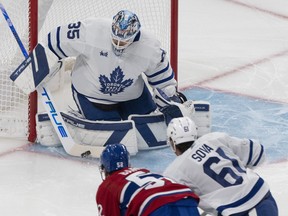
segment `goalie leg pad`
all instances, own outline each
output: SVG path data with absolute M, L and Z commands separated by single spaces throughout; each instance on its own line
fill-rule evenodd
M 194 105 L 195 111 L 194 115 L 191 117 L 193 121 L 194 121 L 198 128 L 198 137 L 204 136 L 203 135 L 211 132 L 211 114 L 210 103 L 207 101 L 193 101 Z
M 131 155 L 137 154 L 138 150 L 137 144 L 136 133 L 134 122 L 130 120 L 124 121 L 92 121 L 81 118 L 80 117 L 65 113 L 61 113 L 62 116 L 65 122 L 67 122 L 67 127 L 74 141 L 82 145 L 98 146 L 101 153 L 106 145 L 116 143 L 120 143 L 124 144 Z M 41 145 L 49 145 L 42 141 L 49 141 L 53 138 L 46 139 L 41 138 L 43 139 L 39 139 Z M 57 137 L 57 136 L 51 123 L 48 121 L 50 123 L 51 131 L 55 133 L 50 135 L 51 136 Z M 45 136 L 38 133 L 38 136 L 45 137 Z M 50 146 L 53 143 L 49 143 Z
M 167 147 L 166 134 L 167 125 L 166 125 L 164 116 L 163 114 L 159 112 L 160 113 L 156 113 L 144 115 L 135 115 L 137 114 L 130 115 L 128 119 L 134 121 L 137 132 L 136 135 L 137 135 L 137 139 L 138 149 L 141 150 L 147 150 L 156 149 L 160 148 Z
M 138 152 L 136 135 L 135 126 L 133 121 L 93 121 L 80 118 L 76 116 L 72 116 L 65 113 L 61 113 L 64 121 L 68 123 L 67 126 L 71 135 L 75 141 L 84 144 L 88 145 L 101 146 L 103 147 L 109 144 L 120 143 L 124 144 L 131 155 L 135 155 Z
M 51 122 L 50 121 L 48 114 L 40 113 L 42 114 L 37 114 L 36 119 L 36 125 L 37 141 L 35 142 L 39 143 L 44 146 L 50 147 L 61 146 L 61 142 L 58 137 Z

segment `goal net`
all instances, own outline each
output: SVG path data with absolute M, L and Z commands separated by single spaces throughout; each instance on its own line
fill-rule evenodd
M 1 0 L 10 18 L 26 49 L 29 50 L 29 45 L 34 48 L 35 44 L 31 44 L 31 39 L 35 41 L 35 39 L 41 41 L 47 34 L 51 30 L 60 25 L 71 23 L 91 17 L 106 17 L 111 19 L 119 10 L 126 9 L 135 12 L 139 18 L 143 28 L 147 29 L 157 37 L 161 42 L 163 47 L 171 56 L 171 64 L 175 71 L 177 70 L 177 20 L 178 0 L 94 0 L 42 0 L 38 2 L 38 13 L 35 7 L 35 3 L 37 7 L 37 1 L 33 0 L 17 0 L 13 1 L 7 0 Z M 29 97 L 16 87 L 9 78 L 10 75 L 24 59 L 20 49 L 3 16 L 0 17 L 0 27 L 1 31 L 0 38 L 0 131 L 0 137 L 18 137 L 27 138 L 31 141 L 35 141 L 35 113 L 31 113 L 31 108 L 37 107 L 37 102 L 29 101 Z M 31 17 L 36 14 L 38 21 L 38 38 L 35 33 L 31 33 L 33 30 L 31 26 Z
M 9 77 L 11 73 L 24 59 L 24 57 L 4 17 L 1 12 L 0 21 L 0 96 L 0 137 L 26 137 L 28 132 L 28 96 L 21 92 L 12 82 Z M 29 31 L 27 31 L 29 28 L 29 3 L 22 0 L 20 5 L 18 1 L 7 1 L 2 1 L 2 3 L 19 35 L 22 40 L 22 42 L 27 50 L 29 49 Z

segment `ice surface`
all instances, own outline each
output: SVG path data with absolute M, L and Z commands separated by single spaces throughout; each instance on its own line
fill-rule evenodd
M 287 199 L 288 195 L 288 142 L 287 137 L 288 113 L 288 75 L 288 3 L 284 0 L 256 0 L 252 1 L 246 0 L 237 1 L 221 0 L 181 0 L 179 18 L 179 86 L 190 99 L 211 101 L 213 131 L 223 131 L 235 136 L 260 139 L 265 147 L 267 155 L 267 163 L 256 170 L 269 184 L 279 206 L 280 216 L 288 215 Z M 98 160 L 74 158 L 67 155 L 62 148 L 47 148 L 36 145 L 30 145 L 23 141 L 9 140 L 0 140 L 0 215 L 45 216 L 81 215 L 85 216 L 96 215 L 95 193 L 101 180 L 98 170 Z M 169 148 L 150 151 L 143 151 L 132 158 L 132 165 L 139 167 L 147 167 L 153 171 L 162 173 L 163 169 L 176 157 Z

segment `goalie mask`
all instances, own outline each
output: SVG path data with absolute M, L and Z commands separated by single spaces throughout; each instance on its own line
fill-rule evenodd
M 111 145 L 107 145 L 105 149 L 103 151 L 100 157 L 100 170 L 102 174 L 104 172 L 109 173 L 128 167 L 129 165 L 130 156 L 128 151 L 125 145 L 121 144 L 109 144 Z
M 136 36 L 140 30 L 141 25 L 137 15 L 127 10 L 120 10 L 113 18 L 112 25 L 112 29 L 111 36 L 113 48 L 115 52 L 115 54 L 121 54 L 125 48 L 127 48 L 134 40 Z
M 197 138 L 197 128 L 194 122 L 188 117 L 178 117 L 180 118 L 176 118 L 172 119 L 167 128 L 167 141 L 175 153 L 176 149 L 175 146 L 180 144 L 183 143 L 195 141 Z

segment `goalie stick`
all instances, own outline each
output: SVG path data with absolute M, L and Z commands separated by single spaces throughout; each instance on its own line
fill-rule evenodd
M 102 146 L 90 146 L 86 145 L 76 144 L 70 134 L 62 117 L 60 113 L 56 107 L 51 94 L 43 82 L 37 89 L 37 91 L 41 96 L 42 101 L 46 111 L 48 112 L 49 117 L 56 132 L 64 148 L 67 153 L 73 156 L 78 156 L 85 157 L 90 155 L 97 157 L 101 154 Z M 26 60 L 29 56 L 10 18 L 2 3 L 0 3 L 0 8 L 5 19 L 19 46 Z

